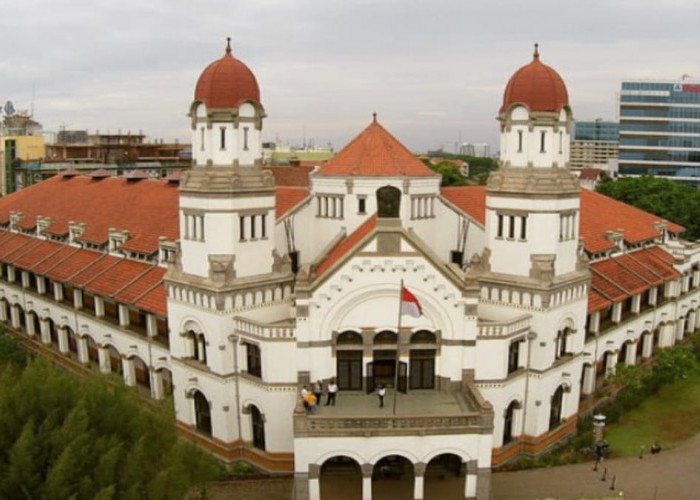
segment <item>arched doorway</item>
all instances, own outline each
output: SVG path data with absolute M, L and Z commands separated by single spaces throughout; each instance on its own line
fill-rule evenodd
M 252 443 L 254 447 L 265 451 L 265 424 L 263 415 L 255 405 L 251 405 L 250 408 L 252 431 Z
M 59 341 L 58 330 L 56 324 L 51 318 L 47 318 L 47 326 L 49 331 L 50 343 L 52 348 L 59 351 Z
M 439 500 L 457 498 L 464 498 L 466 472 L 463 465 L 463 460 L 455 454 L 446 453 L 434 457 L 427 465 L 424 478 L 424 500 Z
M 40 335 L 41 330 L 40 329 L 40 323 L 38 315 L 33 311 L 27 311 L 27 334 L 31 336 L 35 336 Z
M 425 330 L 421 330 L 413 334 L 410 340 L 409 363 L 409 387 L 412 389 L 435 389 L 435 368 L 436 346 L 436 337 L 434 333 Z
M 362 475 L 360 465 L 352 458 L 345 456 L 335 456 L 326 460 L 321 466 L 319 483 L 320 487 L 320 495 L 321 499 L 332 498 L 330 499 L 347 500 L 362 498 Z
M 89 364 L 91 368 L 99 368 L 99 356 L 98 345 L 92 337 L 88 335 L 84 335 L 87 343 L 87 348 Z
M 398 455 L 389 455 L 379 460 L 373 467 L 372 482 L 372 498 L 382 499 L 403 500 L 413 499 L 414 487 L 414 465 L 407 459 Z
M 169 369 L 165 368 L 161 368 L 156 371 L 160 374 L 161 379 L 163 395 L 165 397 L 172 395 L 173 391 L 172 373 Z
M 362 390 L 362 364 L 363 342 L 361 334 L 353 331 L 347 331 L 339 334 L 336 340 L 336 361 L 337 385 L 340 390 Z
M 114 346 L 107 346 L 110 364 L 110 369 L 112 373 L 116 373 L 122 375 L 123 375 L 123 368 L 121 360 L 121 355 Z
M 549 429 L 552 430 L 561 424 L 562 417 L 563 403 L 564 387 L 560 385 L 555 391 L 551 399 L 550 414 L 549 425 Z
M 210 436 L 212 435 L 211 412 L 209 403 L 206 397 L 199 390 L 195 390 L 193 395 L 195 414 L 196 428 L 198 431 Z
M 78 360 L 78 339 L 75 333 L 71 327 L 65 325 L 65 329 L 68 343 L 68 356 L 73 359 Z

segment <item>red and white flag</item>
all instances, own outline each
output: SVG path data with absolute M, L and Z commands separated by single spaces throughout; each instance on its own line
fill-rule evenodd
M 413 317 L 420 317 L 422 314 L 422 308 L 419 302 L 415 296 L 406 288 L 402 286 L 401 293 L 401 314 L 405 314 L 409 315 Z

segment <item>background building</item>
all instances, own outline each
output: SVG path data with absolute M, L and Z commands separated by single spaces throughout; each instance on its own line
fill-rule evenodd
M 4 195 L 10 193 L 23 186 L 22 177 L 20 173 L 23 162 L 35 162 L 44 157 L 44 139 L 41 125 L 30 117 L 26 112 L 15 112 L 10 103 L 5 106 L 5 114 L 0 127 L 0 157 L 3 161 L 0 165 L 0 193 Z
M 594 121 L 575 121 L 571 145 L 570 167 L 574 170 L 579 170 L 585 168 L 609 169 L 609 161 L 612 159 L 616 160 L 619 153 L 619 124 L 615 122 L 605 121 L 598 119 Z
M 700 184 L 700 81 L 678 80 L 646 81 L 623 81 L 621 89 L 619 107 L 620 132 L 619 174 L 624 175 L 640 175 L 647 174 L 667 177 L 697 185 Z

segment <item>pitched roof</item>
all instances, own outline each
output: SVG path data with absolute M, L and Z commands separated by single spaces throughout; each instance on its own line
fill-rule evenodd
M 265 169 L 268 170 L 273 174 L 276 186 L 289 186 L 308 187 L 310 184 L 309 174 L 314 171 L 315 167 L 313 166 L 272 166 Z
M 584 242 L 584 249 L 591 254 L 606 250 L 612 249 L 616 246 L 606 237 L 606 231 L 616 231 L 622 228 L 624 240 L 631 244 L 643 242 L 660 237 L 661 233 L 654 227 L 655 223 L 663 221 L 660 217 L 592 191 L 581 189 L 579 230 Z M 485 203 L 486 191 L 484 186 L 441 187 L 442 196 L 470 216 L 483 224 L 485 220 Z M 667 230 L 672 233 L 678 233 L 684 230 L 683 226 L 667 221 Z
M 485 186 L 462 186 L 460 187 L 442 187 L 440 191 L 442 196 L 447 200 L 469 215 L 483 225 L 485 222 L 485 195 L 486 191 Z
M 309 193 L 308 188 L 300 187 L 276 187 L 276 196 L 275 215 L 278 220 L 294 208 L 301 202 L 308 197 Z
M 423 163 L 384 128 L 377 122 L 376 115 L 374 120 L 356 137 L 317 171 L 318 175 L 361 176 L 433 176 L 437 175 Z
M 79 239 L 98 244 L 107 243 L 110 228 L 129 231 L 130 236 L 123 249 L 149 254 L 157 251 L 160 235 L 172 241 L 178 238 L 178 189 L 167 181 L 147 179 L 135 182 L 115 177 L 96 179 L 86 176 L 53 177 L 0 199 L 0 224 L 9 222 L 10 211 L 21 212 L 23 216 L 19 223 L 20 228 L 33 229 L 36 225 L 38 216 L 50 217 L 53 221 L 47 228 L 47 233 L 61 235 L 67 234 L 69 222 L 86 223 L 85 231 Z
M 324 260 L 322 260 L 316 269 L 316 275 L 321 276 L 353 249 L 359 242 L 375 228 L 377 219 L 376 214 L 368 218 L 359 228 L 342 240 L 329 251 Z

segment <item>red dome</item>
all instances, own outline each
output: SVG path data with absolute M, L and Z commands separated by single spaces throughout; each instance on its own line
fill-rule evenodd
M 559 74 L 553 69 L 540 61 L 537 44 L 535 44 L 535 50 L 532 62 L 518 69 L 509 80 L 504 92 L 503 103 L 499 111 L 500 114 L 514 104 L 522 104 L 527 106 L 531 112 L 559 112 L 564 106 L 568 105 L 568 93 L 565 85 Z
M 252 71 L 243 63 L 231 55 L 230 38 L 224 56 L 208 65 L 198 79 L 195 92 L 195 100 L 204 102 L 207 108 L 237 108 L 242 101 L 251 100 L 260 103 L 260 96 L 258 84 Z

